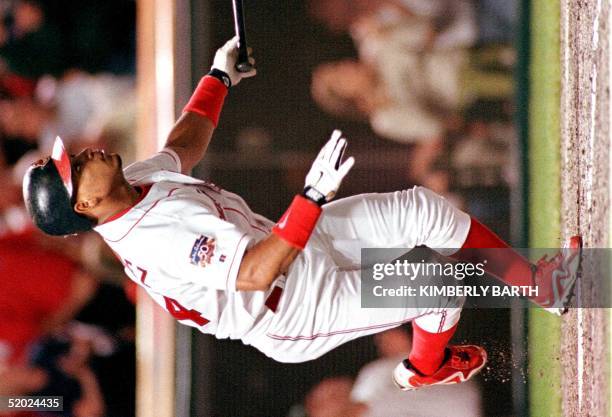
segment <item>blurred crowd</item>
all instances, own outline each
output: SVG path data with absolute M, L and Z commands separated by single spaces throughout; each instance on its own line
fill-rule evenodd
M 495 204 L 494 199 L 480 204 L 477 200 L 493 194 L 482 190 L 498 190 L 495 199 L 505 206 L 503 190 L 517 182 L 516 134 L 512 124 L 515 52 L 513 43 L 516 2 L 499 0 L 310 0 L 310 14 L 332 31 L 349 33 L 356 50 L 356 56 L 321 64 L 313 71 L 311 87 L 312 97 L 322 110 L 339 118 L 367 121 L 376 137 L 407 145 L 405 175 L 407 184 L 420 184 L 446 196 L 460 206 L 480 216 L 485 221 L 499 217 L 497 207 L 487 212 L 486 205 Z
M 354 379 L 346 376 L 333 376 L 325 379 L 313 386 L 306 396 L 302 407 L 294 407 L 288 417 L 395 417 L 408 416 L 431 417 L 480 417 L 484 416 L 480 389 L 477 382 L 473 380 L 455 386 L 437 386 L 415 391 L 401 391 L 395 386 L 390 377 L 397 363 L 407 357 L 411 348 L 411 339 L 410 328 L 400 327 L 374 335 L 374 341 L 379 357 L 362 368 Z
M 134 416 L 135 390 L 134 289 L 125 285 L 120 267 L 93 234 L 68 239 L 47 237 L 35 230 L 27 217 L 21 195 L 21 183 L 24 172 L 31 163 L 50 153 L 55 136 L 60 134 L 70 151 L 76 152 L 85 145 L 117 150 L 129 159 L 133 153 L 127 139 L 133 134 L 135 114 L 134 74 L 135 62 L 135 1 L 75 2 L 67 0 L 0 0 L 0 178 L 3 184 L 0 196 L 0 275 L 2 279 L 0 294 L 0 395 L 61 395 L 64 400 L 64 413 L 40 413 L 45 416 L 110 417 Z M 18 416 L 36 416 L 36 413 L 19 413 Z
M 349 34 L 355 48 L 355 56 L 319 64 L 312 73 L 311 94 L 318 107 L 335 118 L 369 123 L 374 140 L 386 140 L 405 145 L 405 185 L 421 184 L 445 196 L 460 207 L 477 216 L 503 235 L 509 234 L 509 191 L 518 181 L 518 142 L 513 123 L 516 9 L 516 2 L 500 0 L 309 0 L 309 11 L 312 18 L 333 32 Z M 392 369 L 410 350 L 410 329 L 396 328 L 373 337 L 380 357 L 361 369 L 356 378 L 332 375 L 313 386 L 301 406 L 293 407 L 289 416 L 336 417 L 420 416 L 425 417 L 466 416 L 475 417 L 483 415 L 482 390 L 477 380 L 451 387 L 435 387 L 412 392 L 400 392 L 391 381 Z

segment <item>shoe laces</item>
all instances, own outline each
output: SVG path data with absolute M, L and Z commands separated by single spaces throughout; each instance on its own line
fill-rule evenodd
M 548 257 L 547 255 L 543 255 L 536 263 L 536 268 L 537 266 L 538 270 L 546 264 L 548 263 L 547 257 Z
M 563 258 L 563 255 L 561 251 L 558 251 L 553 258 L 548 259 L 546 254 L 536 262 L 536 275 L 540 275 L 550 268 L 556 269 Z

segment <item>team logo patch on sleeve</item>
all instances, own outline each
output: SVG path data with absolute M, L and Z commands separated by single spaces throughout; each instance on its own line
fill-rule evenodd
M 199 266 L 204 267 L 209 264 L 210 264 L 213 256 L 216 244 L 215 239 L 202 235 L 198 238 L 197 238 L 192 248 L 190 256 L 190 263 Z

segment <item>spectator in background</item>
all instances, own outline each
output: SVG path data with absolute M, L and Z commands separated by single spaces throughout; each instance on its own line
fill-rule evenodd
M 313 98 L 325 110 L 338 116 L 369 120 L 371 127 L 379 136 L 400 142 L 428 142 L 439 140 L 461 111 L 477 98 L 508 98 L 512 92 L 513 80 L 510 72 L 485 71 L 470 64 L 469 48 L 473 46 L 477 37 L 474 9 L 470 1 L 464 0 L 405 0 L 376 2 L 379 7 L 352 20 L 350 30 L 359 53 L 359 61 L 349 60 L 323 64 L 313 72 L 312 91 Z
M 23 204 L 23 199 L 19 184 L 14 181 L 12 168 L 9 164 L 6 157 L 5 146 L 0 146 L 0 181 L 2 184 L 2 193 L 0 193 L 0 239 L 4 236 L 23 233 L 31 227 L 31 221 L 28 217 Z M 4 145 L 4 141 L 0 142 Z
M 35 0 L 17 0 L 12 8 L 5 10 L 3 21 L 0 25 L 0 88 L 6 93 L 13 96 L 29 96 L 33 93 L 36 81 L 40 76 L 47 74 L 60 75 L 63 69 L 63 59 L 61 35 L 56 25 L 48 19 L 42 2 Z
M 467 43 L 471 44 L 476 36 L 474 26 L 475 18 L 473 6 L 471 0 L 309 0 L 307 5 L 310 16 L 315 20 L 324 24 L 328 29 L 334 33 L 348 32 L 355 29 L 357 22 L 374 16 L 391 24 L 401 18 L 414 18 L 434 22 L 429 33 L 431 41 L 435 33 L 439 34 L 438 46 L 443 46 L 448 42 L 445 38 L 451 39 L 455 43 L 457 38 L 465 39 Z M 412 42 L 408 38 L 406 42 Z
M 66 144 L 76 149 L 100 141 L 108 131 L 112 131 L 115 143 L 101 145 L 114 147 L 118 151 L 122 148 L 127 148 L 133 131 L 135 116 L 135 94 L 132 78 L 110 75 L 92 75 L 78 71 L 71 71 L 60 80 L 45 78 L 39 84 L 37 98 L 26 98 L 0 101 L 0 128 L 7 136 L 21 138 L 29 143 L 37 143 L 39 151 L 44 154 L 49 152 L 56 136 L 61 136 Z
M 12 365 L 10 366 L 3 366 L 0 372 L 0 395 L 25 395 L 36 391 L 42 388 L 48 380 L 47 373 L 37 367 L 26 365 Z
M 327 378 L 317 384 L 306 396 L 304 408 L 308 417 L 361 417 L 367 415 L 367 405 L 351 401 L 350 397 L 353 381 L 347 377 L 334 377 Z M 388 374 L 386 379 L 389 379 Z
M 60 395 L 64 397 L 65 415 L 75 417 L 93 417 L 105 415 L 109 417 L 126 417 L 134 415 L 135 397 L 135 310 L 120 287 L 104 283 L 100 288 L 85 274 L 78 272 L 74 263 L 60 254 L 41 248 L 34 241 L 22 238 L 0 239 L 0 252 L 3 260 L 0 270 L 3 281 L 0 304 L 0 395 Z
M 11 96 L 31 95 L 34 82 L 43 75 L 61 76 L 67 69 L 81 69 L 92 73 L 109 72 L 117 74 L 133 74 L 135 65 L 135 0 L 109 0 L 102 2 L 74 2 L 70 0 L 17 0 L 6 4 L 0 10 L 3 22 L 0 26 L 0 57 L 4 63 L 5 74 L 9 77 L 0 85 L 4 85 Z
M 351 393 L 352 401 L 368 404 L 368 413 L 363 416 L 372 417 L 383 417 L 408 415 L 416 417 L 479 417 L 483 416 L 480 390 L 476 381 L 472 380 L 460 386 L 438 386 L 416 391 L 400 391 L 393 384 L 390 378 L 382 377 L 392 370 L 399 357 L 404 357 L 411 349 L 411 338 L 406 328 L 400 327 L 375 335 L 374 339 L 380 358 L 368 364 L 361 369 L 357 377 Z
M 389 50 L 389 57 L 379 57 L 379 62 L 386 74 L 381 73 L 378 68 L 350 59 L 322 64 L 313 71 L 311 91 L 313 98 L 322 109 L 336 116 L 356 120 L 364 119 L 369 121 L 373 131 L 381 137 L 404 143 L 421 143 L 439 140 L 448 128 L 457 124 L 456 119 L 463 109 L 479 98 L 510 99 L 514 81 L 509 73 L 483 72 L 461 67 L 467 62 L 462 58 L 453 62 L 452 57 L 441 54 L 439 63 L 435 64 L 436 59 L 425 62 L 410 61 L 398 51 Z M 417 66 L 423 64 L 420 68 L 411 68 L 413 63 Z
M 4 138 L 3 144 L 20 145 L 16 148 L 9 146 L 5 151 L 38 149 L 47 154 L 56 135 L 62 136 L 65 142 L 72 142 L 76 148 L 98 142 L 100 146 L 125 147 L 131 142 L 125 138 L 132 135 L 135 116 L 135 100 L 132 76 L 120 76 L 99 72 L 109 70 L 118 73 L 130 73 L 134 58 L 135 1 L 113 0 L 102 2 L 72 2 L 68 0 L 16 0 L 5 3 L 0 8 L 0 110 L 0 132 Z
M 512 158 L 512 150 L 516 148 L 516 138 L 512 124 L 488 123 L 482 120 L 474 120 L 468 123 L 463 134 L 459 136 L 453 144 L 450 153 L 450 167 L 454 175 L 455 186 L 459 188 L 486 187 L 506 186 L 514 183 L 518 168 L 517 161 Z
M 93 343 L 89 365 L 96 376 L 105 404 L 106 412 L 108 417 L 132 417 L 135 413 L 135 398 L 136 376 L 135 353 L 135 325 L 136 315 L 133 300 L 117 285 L 103 284 L 99 288 L 94 299 L 89 302 L 76 318 L 83 327 L 94 330 L 90 332 Z M 100 346 L 95 343 L 99 340 L 106 340 L 110 342 L 104 346 Z M 124 278 L 123 282 L 133 282 Z
M 350 32 L 360 53 L 360 58 L 369 62 L 377 57 L 379 50 L 385 47 L 378 42 L 390 42 L 402 52 L 412 52 L 447 51 L 470 48 L 475 44 L 477 37 L 476 17 L 472 0 L 388 0 L 378 2 L 378 7 L 368 13 L 361 14 L 351 25 Z
M 83 271 L 71 260 L 54 250 L 42 247 L 33 236 L 11 236 L 0 239 L 0 252 L 2 259 L 0 266 L 0 274 L 2 278 L 2 291 L 0 291 L 0 364 L 8 365 L 21 365 L 26 363 L 29 349 L 33 342 L 42 336 L 58 330 L 78 313 L 95 292 L 97 284 L 93 277 Z
M 109 349 L 108 342 L 104 334 L 100 334 L 97 329 L 79 324 L 73 324 L 67 328 L 63 335 L 54 337 L 44 342 L 39 348 L 33 362 L 48 374 L 47 383 L 33 394 L 44 396 L 62 396 L 64 411 L 58 414 L 63 416 L 78 417 L 103 417 L 105 409 L 105 404 L 97 378 L 89 363 L 92 353 L 96 349 L 96 345 L 102 345 L 105 349 Z
M 355 120 L 367 120 L 375 133 L 381 137 L 403 143 L 428 142 L 439 140 L 444 131 L 444 119 L 437 114 L 431 111 L 412 95 L 405 95 L 405 99 L 401 102 L 390 96 L 390 91 L 395 91 L 386 86 L 383 81 L 375 70 L 359 61 L 348 59 L 340 61 L 322 64 L 313 71 L 312 88 L 312 95 L 314 99 L 321 108 L 329 113 L 338 117 Z M 402 95 L 409 90 L 403 89 Z
M 121 289 L 113 285 L 102 284 L 94 297 L 62 332 L 45 339 L 34 349 L 33 362 L 49 375 L 46 384 L 37 391 L 36 395 L 60 395 L 64 397 L 65 414 L 77 417 L 92 417 L 104 414 L 108 417 L 132 417 L 135 411 L 135 343 L 134 339 L 135 315 L 134 307 L 127 299 Z
M 60 252 L 46 248 L 36 241 L 35 235 L 12 236 L 0 238 L 0 276 L 2 280 L 0 295 L 0 394 L 5 395 L 31 395 L 44 387 L 49 381 L 49 375 L 47 371 L 29 363 L 28 357 L 33 347 L 40 337 L 57 332 L 67 323 L 92 296 L 96 288 L 96 283 L 91 276 L 78 268 L 76 264 Z M 18 416 L 30 416 L 35 414 L 19 413 Z
M 307 6 L 308 12 L 313 19 L 325 25 L 332 33 L 339 34 L 344 32 L 348 32 L 352 24 L 360 17 L 378 10 L 382 3 L 387 3 L 387 0 L 307 0 Z
M 399 327 L 378 334 L 374 336 L 376 346 L 381 357 L 363 367 L 353 383 L 349 378 L 336 377 L 323 380 L 309 392 L 305 400 L 305 407 L 308 417 L 400 417 L 406 416 L 415 417 L 483 417 L 480 389 L 474 380 L 455 386 L 439 386 L 413 391 L 400 391 L 388 376 L 396 365 L 398 360 L 402 360 L 411 349 L 411 339 L 405 328 Z
M 76 239 L 56 239 L 44 237 L 33 231 L 23 206 L 21 183 L 25 167 L 38 158 L 37 152 L 48 153 L 54 136 L 60 134 L 75 150 L 88 143 L 132 154 L 132 138 L 135 119 L 135 98 L 133 76 L 135 57 L 135 1 L 75 2 L 68 0 L 13 0 L 0 3 L 0 176 L 3 186 L 0 202 L 0 272 L 3 282 L 0 288 L 0 394 L 7 395 L 42 393 L 57 395 L 64 388 L 72 392 L 74 401 L 63 414 L 78 417 L 125 417 L 134 415 L 135 354 L 134 341 L 134 307 L 126 308 L 119 302 L 123 289 L 104 284 L 102 294 L 113 294 L 113 302 L 100 303 L 100 295 L 90 302 L 98 287 L 90 266 L 95 265 L 95 275 L 118 270 L 110 255 L 100 252 L 93 236 L 83 236 Z M 77 317 L 89 324 L 66 325 L 88 300 L 88 305 Z M 59 340 L 65 349 L 53 359 L 53 342 Z M 112 340 L 112 350 L 100 350 L 100 340 Z M 30 361 L 32 352 L 36 353 L 34 362 Z M 89 273 L 82 270 L 86 261 Z M 103 321 L 112 317 L 113 324 Z M 75 332 L 75 328 L 88 330 Z

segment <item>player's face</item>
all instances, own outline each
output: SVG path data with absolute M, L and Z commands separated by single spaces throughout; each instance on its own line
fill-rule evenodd
M 115 186 L 121 183 L 122 176 L 121 159 L 116 153 L 106 154 L 104 151 L 87 148 L 78 154 L 71 157 L 71 161 L 74 186 L 77 195 L 77 199 L 85 197 L 96 197 L 103 198 L 110 194 Z

